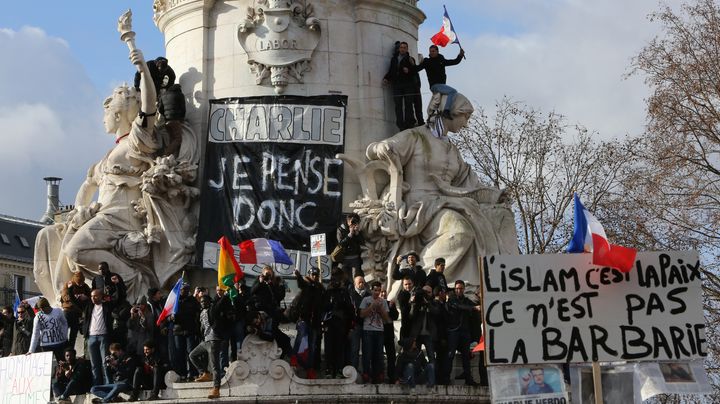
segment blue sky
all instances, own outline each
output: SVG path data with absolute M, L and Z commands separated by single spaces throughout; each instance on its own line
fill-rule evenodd
M 103 132 L 101 102 L 114 86 L 133 79 L 134 69 L 127 60 L 127 46 L 119 40 L 116 25 L 118 15 L 132 7 L 138 45 L 148 58 L 164 54 L 162 35 L 152 22 L 152 0 L 74 0 L 70 2 L 43 2 L 30 6 L 25 2 L 6 2 L 0 15 L 0 130 L 0 190 L 0 213 L 37 220 L 45 209 L 44 176 L 61 176 L 61 203 L 71 204 L 88 168 L 112 146 L 112 138 Z M 446 5 L 468 58 L 448 71 L 448 83 L 459 89 L 492 117 L 496 101 L 506 96 L 546 112 L 555 111 L 566 116 L 567 124 L 582 124 L 602 138 L 641 134 L 645 120 L 645 99 L 650 92 L 640 77 L 624 78 L 632 58 L 648 40 L 658 33 L 658 27 L 645 17 L 659 5 L 653 1 L 603 0 L 445 0 Z M 430 37 L 440 28 L 444 2 L 436 0 L 419 0 L 418 5 L 429 18 L 419 29 L 418 51 L 426 55 Z M 450 59 L 459 52 L 456 44 L 440 51 Z M 668 1 L 674 8 L 680 1 Z

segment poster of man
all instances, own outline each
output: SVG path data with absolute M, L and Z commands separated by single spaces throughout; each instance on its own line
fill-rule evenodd
M 562 391 L 560 384 L 561 380 L 558 370 L 552 367 L 538 367 L 536 368 L 520 368 L 518 371 L 518 382 L 519 382 L 522 395 L 532 395 L 553 393 Z
M 678 362 L 664 362 L 659 364 L 663 377 L 666 383 L 694 383 L 696 380 L 688 363 Z

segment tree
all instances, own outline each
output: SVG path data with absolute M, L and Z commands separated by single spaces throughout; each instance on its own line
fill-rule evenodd
M 507 198 L 512 204 L 516 217 L 520 249 L 523 254 L 560 252 L 567 244 L 572 232 L 572 204 L 574 191 L 581 195 L 587 207 L 592 210 L 601 209 L 611 196 L 621 192 L 622 181 L 630 173 L 631 162 L 628 158 L 635 142 L 631 140 L 625 142 L 613 141 L 597 142 L 592 139 L 592 134 L 582 127 L 565 125 L 562 116 L 553 112 L 543 115 L 538 111 L 508 99 L 504 99 L 497 104 L 497 111 L 493 119 L 488 118 L 482 110 L 475 114 L 468 128 L 451 137 L 480 178 L 498 188 L 505 189 Z
M 718 277 L 720 241 L 720 7 L 712 0 L 697 0 L 682 6 L 677 13 L 667 6 L 650 15 L 650 19 L 661 24 L 663 32 L 644 47 L 633 61 L 631 74 L 641 74 L 652 89 L 648 102 L 648 122 L 642 152 L 638 157 L 642 162 L 642 168 L 631 177 L 626 185 L 635 190 L 632 202 L 652 220 L 649 230 L 653 233 L 658 246 L 672 249 L 695 248 L 702 254 L 705 278 L 704 285 L 709 357 L 706 363 L 710 378 L 716 388 L 716 399 L 720 394 L 720 370 L 718 366 L 720 318 L 720 281 Z

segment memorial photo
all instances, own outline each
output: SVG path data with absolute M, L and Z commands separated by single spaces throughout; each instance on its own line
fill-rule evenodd
M 664 379 L 666 383 L 692 383 L 696 382 L 693 372 L 688 363 L 676 362 L 659 363 L 659 365 Z

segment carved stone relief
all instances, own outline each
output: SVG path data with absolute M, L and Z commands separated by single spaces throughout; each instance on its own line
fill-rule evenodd
M 255 75 L 256 82 L 259 86 L 269 78 L 276 93 L 281 94 L 292 79 L 301 84 L 305 72 L 309 70 L 311 57 L 320 40 L 320 29 L 319 20 L 313 16 L 313 5 L 290 0 L 258 0 L 256 7 L 248 7 L 246 19 L 238 24 L 238 41 L 247 54 L 250 71 Z

